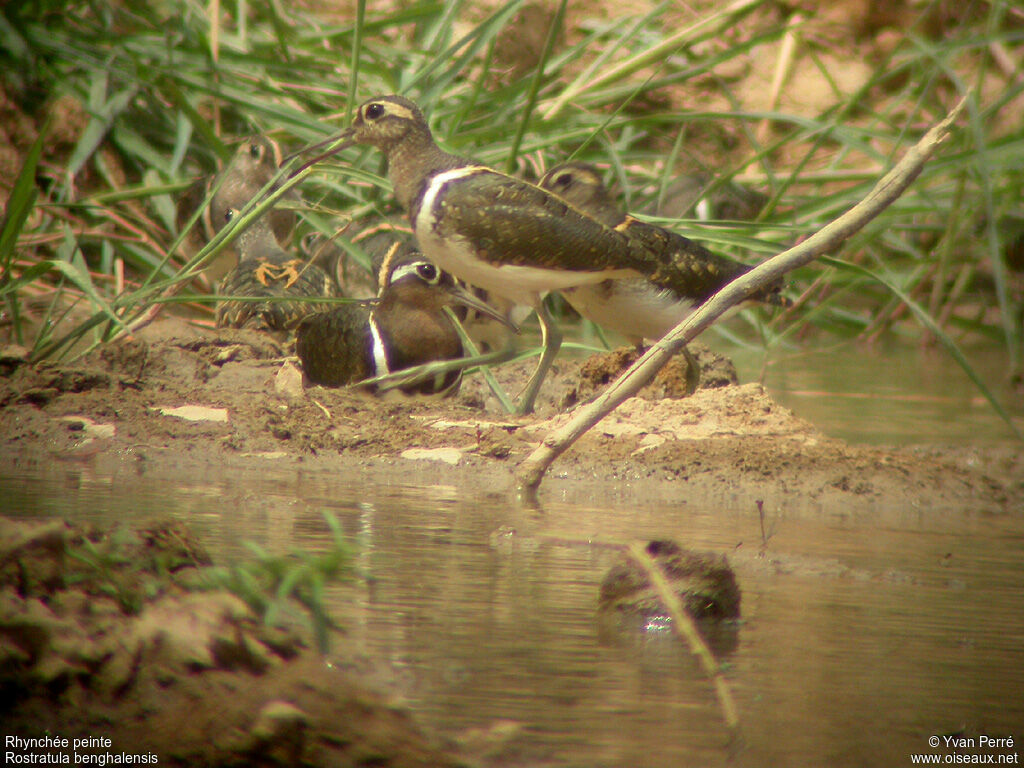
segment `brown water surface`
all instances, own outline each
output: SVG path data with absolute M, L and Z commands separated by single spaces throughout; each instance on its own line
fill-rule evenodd
M 634 503 L 618 508 L 549 502 L 542 511 L 515 508 L 504 495 L 447 486 L 405 486 L 399 477 L 290 469 L 226 473 L 215 465 L 200 473 L 191 466 L 171 481 L 166 472 L 41 461 L 0 480 L 2 506 L 26 515 L 109 521 L 167 512 L 192 524 L 219 560 L 240 557 L 244 539 L 276 552 L 325 547 L 330 539 L 320 511 L 335 512 L 354 546 L 361 581 L 332 591 L 330 599 L 349 619 L 346 630 L 386 671 L 390 685 L 426 723 L 450 734 L 506 718 L 522 724 L 512 764 L 568 766 L 797 765 L 909 765 L 911 753 L 936 754 L 927 737 L 960 732 L 1024 738 L 1024 525 L 1020 515 L 935 513 L 928 509 L 879 507 L 856 515 L 818 505 L 767 512 L 765 547 L 757 512 L 689 498 L 670 505 L 646 503 L 638 486 Z M 742 740 L 731 744 L 710 686 L 689 654 L 664 627 L 633 635 L 603 632 L 596 620 L 597 587 L 615 554 L 599 541 L 657 538 L 729 555 L 744 594 L 737 648 L 725 661 L 742 720 Z

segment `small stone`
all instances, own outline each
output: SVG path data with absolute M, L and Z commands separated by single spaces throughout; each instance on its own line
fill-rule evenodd
M 82 431 L 86 436 L 101 439 L 113 438 L 116 434 L 116 426 L 112 424 L 100 424 L 87 417 L 79 415 L 61 416 L 62 421 L 68 422 L 68 429 L 74 431 Z
M 269 740 L 277 738 L 298 728 L 302 728 L 308 724 L 309 718 L 307 714 L 297 707 L 285 701 L 275 700 L 266 703 L 261 709 L 251 730 L 252 736 L 260 740 Z
M 227 423 L 228 419 L 228 408 L 218 408 L 196 405 L 186 405 L 181 407 L 159 406 L 152 409 L 159 411 L 161 415 L 174 417 L 189 421 L 199 422 L 203 421 Z
M 287 360 L 277 372 L 274 383 L 275 391 L 278 395 L 286 398 L 295 400 L 303 398 L 305 394 L 302 383 L 302 374 L 294 364 Z
M 293 765 L 308 764 L 303 757 L 306 747 L 306 734 L 310 719 L 306 713 L 286 701 L 274 700 L 263 705 L 256 717 L 243 750 L 260 756 L 260 764 L 271 765 Z
M 29 350 L 25 347 L 14 344 L 9 344 L 0 349 L 0 376 L 8 376 L 14 372 L 17 368 L 28 360 Z
M 657 434 L 646 434 L 639 442 L 639 447 L 632 452 L 630 456 L 636 456 L 654 448 L 658 447 L 665 443 L 667 439 L 665 436 Z

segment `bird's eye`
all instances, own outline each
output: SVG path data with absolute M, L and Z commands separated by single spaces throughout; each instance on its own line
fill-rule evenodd
M 249 154 L 254 160 L 261 161 L 263 156 L 263 152 L 264 150 L 262 145 L 255 143 L 251 143 L 248 148 Z
M 567 187 L 571 184 L 572 180 L 572 175 L 568 173 L 558 175 L 555 179 L 555 185 L 563 187 Z
M 225 222 L 230 222 L 238 213 L 236 209 L 230 208 L 225 211 L 224 216 Z
M 439 278 L 439 271 L 435 265 L 427 262 L 418 263 L 416 270 L 419 277 L 428 283 L 433 284 L 437 282 Z
M 384 116 L 386 109 L 385 105 L 377 101 L 366 106 L 364 113 L 365 119 L 370 120 L 377 120 Z

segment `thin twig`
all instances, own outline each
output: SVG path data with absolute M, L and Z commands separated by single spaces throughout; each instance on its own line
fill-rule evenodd
M 947 136 L 971 95 L 969 91 L 946 118 L 926 133 L 876 185 L 863 201 L 798 245 L 770 259 L 728 284 L 654 345 L 592 403 L 578 409 L 573 417 L 561 428 L 546 436 L 540 445 L 522 462 L 516 473 L 519 492 L 527 497 L 534 495 L 548 467 L 583 434 L 650 381 L 669 359 L 726 311 L 742 301 L 755 291 L 777 280 L 790 271 L 809 263 L 819 256 L 833 249 L 862 228 L 899 197 L 914 180 Z
M 329 423 L 332 419 L 331 413 L 327 407 L 314 398 L 313 397 L 312 401 L 324 414 Z

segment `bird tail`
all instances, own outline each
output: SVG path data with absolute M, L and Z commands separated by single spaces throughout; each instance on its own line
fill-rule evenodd
M 629 236 L 644 247 L 648 278 L 660 287 L 670 290 L 697 303 L 702 303 L 738 277 L 750 271 L 751 267 L 716 254 L 699 244 L 675 233 L 668 232 L 659 228 L 638 226 L 626 230 Z M 790 306 L 792 302 L 780 292 L 784 289 L 784 282 L 780 279 L 752 294 L 751 299 L 775 306 Z

